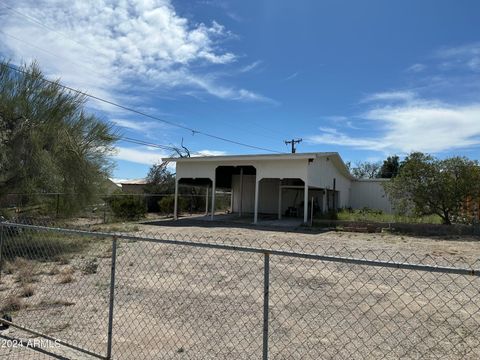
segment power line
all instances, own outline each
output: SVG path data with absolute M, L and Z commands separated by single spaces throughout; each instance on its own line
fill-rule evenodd
M 95 49 L 80 42 L 76 40 L 70 36 L 64 33 L 46 25 L 36 18 L 30 15 L 25 14 L 11 7 L 1 0 L 0 2 L 4 7 L 5 8 L 15 14 L 20 16 L 24 18 L 28 21 L 36 25 L 46 29 L 59 35 L 63 37 L 68 40 L 72 41 L 83 47 L 86 47 L 98 53 L 98 49 Z
M 77 62 L 62 56 L 60 56 L 42 48 L 22 39 L 19 38 L 15 36 L 5 32 L 1 29 L 0 32 L 9 37 L 41 51 L 53 57 L 61 59 L 65 61 L 70 62 L 100 76 L 101 76 L 105 75 L 89 67 L 84 64 Z
M 248 144 L 242 142 L 219 136 L 183 125 L 151 115 L 133 108 L 116 103 L 112 101 L 101 98 L 59 83 L 47 79 L 42 77 L 42 80 L 48 83 L 56 85 L 70 91 L 75 92 L 84 96 L 122 109 L 154 120 L 159 121 L 190 132 L 194 135 L 197 134 L 212 138 L 218 140 L 258 150 L 276 153 L 282 153 L 282 152 L 266 148 Z M 5 64 L 3 65 L 19 73 L 28 74 L 27 71 L 17 68 L 9 64 Z
M 95 52 L 99 53 L 99 50 L 91 47 L 74 39 L 73 37 L 62 32 L 52 28 L 42 23 L 41 21 L 30 15 L 25 14 L 3 3 L 3 6 L 15 14 L 24 17 L 28 21 L 36 25 L 46 29 L 59 35 L 63 37 L 68 40 L 72 41 L 79 45 L 87 48 Z M 250 121 L 247 119 L 246 121 L 259 128 L 270 132 L 274 132 L 281 135 L 285 135 L 285 134 L 275 129 L 272 129 L 262 126 Z M 56 55 L 23 40 L 16 38 L 9 34 L 3 33 L 19 41 L 23 42 L 31 46 L 39 49 L 53 56 L 57 56 Z M 278 140 L 278 139 L 268 136 L 262 135 L 274 140 Z M 245 131 L 244 129 L 239 128 L 240 130 Z M 253 133 L 252 131 L 248 131 L 246 132 Z

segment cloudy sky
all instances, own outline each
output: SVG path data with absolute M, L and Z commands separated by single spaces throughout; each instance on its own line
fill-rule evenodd
M 190 128 L 243 143 L 280 152 L 289 151 L 283 141 L 294 136 L 303 138 L 298 151 L 338 151 L 346 161 L 379 160 L 391 154 L 403 155 L 413 150 L 433 153 L 440 157 L 458 154 L 480 159 L 480 1 L 410 0 L 393 2 L 381 0 L 358 1 L 198 0 L 95 0 L 0 0 L 0 55 L 16 64 L 36 60 L 50 79 L 60 78 L 63 83 L 94 95 L 141 111 L 170 123 L 165 123 L 92 100 L 87 106 L 104 119 L 115 124 L 124 136 L 164 145 L 178 145 L 182 142 L 193 152 L 199 154 L 221 154 L 258 153 L 262 151 L 202 135 L 185 129 Z M 114 175 L 118 178 L 136 178 L 145 176 L 149 166 L 171 152 L 120 141 L 114 156 L 118 163 Z

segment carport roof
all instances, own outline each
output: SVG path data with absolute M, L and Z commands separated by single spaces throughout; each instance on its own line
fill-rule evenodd
M 190 157 L 178 158 L 164 158 L 163 161 L 176 162 L 188 162 L 211 161 L 220 161 L 224 160 L 228 161 L 255 160 L 285 160 L 306 159 L 322 157 L 329 156 L 335 156 L 341 159 L 337 152 L 313 152 L 311 153 L 296 153 L 264 154 L 242 155 L 209 156 Z

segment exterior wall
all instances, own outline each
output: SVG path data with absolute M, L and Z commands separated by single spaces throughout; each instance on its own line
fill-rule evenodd
M 122 190 L 122 192 L 132 194 L 141 194 L 145 193 L 144 187 L 145 189 L 146 184 L 122 184 L 121 188 Z
M 211 162 L 203 162 L 199 163 L 191 162 L 187 163 L 177 162 L 176 165 L 176 176 L 177 180 L 183 178 L 210 178 L 212 181 L 216 173 L 215 172 L 216 167 L 220 164 L 214 162 L 210 163 Z
M 242 209 L 242 213 L 253 213 L 254 211 L 255 182 L 255 175 L 243 175 L 243 190 Z M 233 175 L 232 178 L 233 202 L 233 213 L 240 213 L 240 193 L 241 195 L 240 186 L 240 175 Z
M 278 214 L 278 199 L 279 179 L 264 179 L 260 181 L 259 190 L 259 213 Z M 255 186 L 255 175 L 243 175 L 243 189 L 242 212 L 245 213 L 254 213 Z M 233 207 L 233 212 L 239 213 L 240 209 L 240 175 L 232 175 L 232 186 L 234 194 Z
M 333 190 L 333 179 L 336 179 L 336 191 L 338 191 L 338 203 L 336 204 L 338 208 L 349 206 L 352 181 L 339 171 L 337 167 L 334 163 L 332 157 L 322 157 L 316 159 L 308 165 L 308 173 L 309 185 L 324 188 L 328 188 L 329 190 Z
M 284 160 L 244 161 L 229 161 L 225 160 L 221 161 L 183 162 L 177 162 L 176 167 L 176 174 L 178 179 L 183 178 L 213 178 L 215 174 L 215 169 L 219 166 L 254 166 L 256 169 L 258 178 L 299 178 L 303 180 L 307 178 L 307 166 L 308 160 L 304 159 L 288 159 Z
M 279 184 L 279 179 L 262 179 L 259 185 L 259 207 L 258 209 L 259 213 L 274 214 L 278 214 L 278 206 Z
M 373 209 L 381 210 L 387 213 L 393 213 L 392 206 L 390 201 L 385 193 L 382 183 L 389 180 L 361 180 L 357 181 L 353 181 L 350 199 L 350 206 L 355 209 L 358 209 L 366 207 Z

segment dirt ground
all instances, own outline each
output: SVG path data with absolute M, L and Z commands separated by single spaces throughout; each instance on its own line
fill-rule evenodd
M 480 277 L 445 274 L 318 261 L 271 255 L 270 260 L 269 347 L 271 359 L 373 359 L 419 358 L 480 359 Z M 116 273 L 113 357 L 119 359 L 261 359 L 263 325 L 264 257 L 260 254 L 138 241 L 119 240 Z M 202 242 L 219 243 L 382 260 L 480 268 L 480 246 L 478 238 L 426 238 L 387 234 L 371 234 L 285 229 L 188 221 L 174 223 L 169 221 L 152 224 L 98 226 L 96 230 L 128 231 L 134 235 Z M 111 247 L 110 239 L 99 239 L 67 260 L 38 262 L 27 272 L 33 279 L 34 294 L 23 299 L 24 306 L 13 313 L 15 322 L 102 354 L 106 350 Z M 25 264 L 19 263 L 1 277 L 0 299 L 19 294 L 26 286 L 18 279 L 25 277 Z M 0 358 L 36 359 L 47 355 L 24 348 L 0 347 Z M 71 359 L 93 358 L 62 347 L 50 346 L 49 350 Z M 0 332 L 0 344 L 5 337 L 28 340 L 27 333 L 11 328 Z

